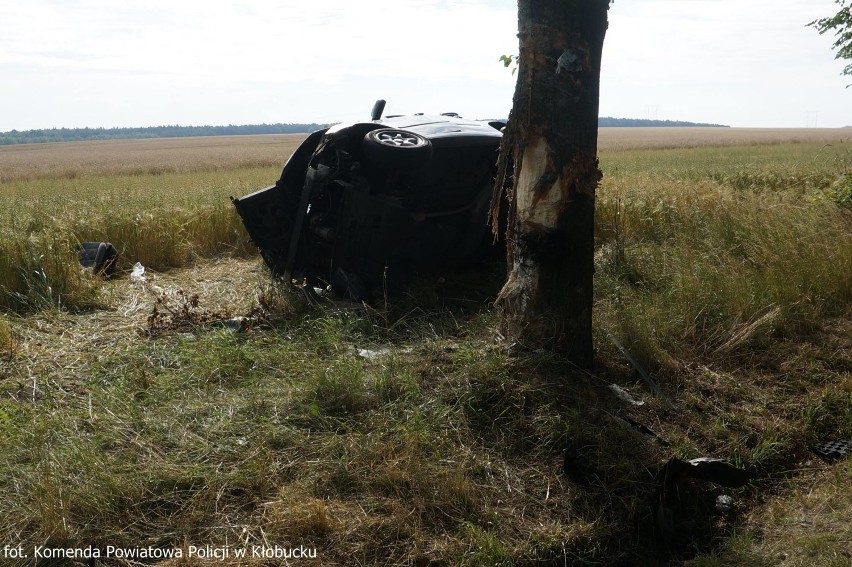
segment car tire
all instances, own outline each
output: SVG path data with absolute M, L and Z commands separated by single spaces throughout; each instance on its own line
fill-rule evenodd
M 364 138 L 363 147 L 365 155 L 370 161 L 379 165 L 392 168 L 414 168 L 423 166 L 429 162 L 432 152 L 432 145 L 430 141 L 421 135 L 405 130 L 386 128 L 369 131 Z

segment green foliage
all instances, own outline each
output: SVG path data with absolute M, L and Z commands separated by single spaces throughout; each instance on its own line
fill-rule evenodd
M 469 549 L 465 551 L 459 564 L 466 567 L 487 567 L 510 566 L 515 564 L 510 548 L 502 542 L 499 535 L 491 531 L 468 523 L 462 526 L 462 532 L 459 539 L 468 542 Z
M 852 209 L 852 174 L 844 174 L 837 182 L 833 184 L 826 194 L 827 198 L 841 208 L 846 209 Z
M 513 76 L 516 73 L 518 68 L 518 55 L 504 55 L 506 54 L 500 56 L 499 61 L 503 63 L 506 68 L 511 67 Z
M 827 32 L 834 32 L 835 42 L 831 45 L 836 52 L 835 59 L 852 60 L 852 4 L 847 0 L 835 0 L 840 8 L 834 16 L 823 18 L 810 22 L 808 25 L 818 30 L 821 35 Z M 852 63 L 848 63 L 845 67 L 841 74 L 848 75 L 852 75 Z

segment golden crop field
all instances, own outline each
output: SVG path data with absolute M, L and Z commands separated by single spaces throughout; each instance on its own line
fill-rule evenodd
M 138 140 L 117 140 L 0 146 L 0 180 L 5 182 L 17 179 L 29 179 L 47 177 L 68 177 L 119 174 L 136 175 L 191 172 L 260 166 L 281 165 L 306 136 L 296 134 L 275 135 L 168 138 Z
M 707 128 L 685 127 L 662 128 L 650 127 L 622 128 L 599 128 L 599 147 L 601 151 L 625 149 L 655 149 L 697 147 L 714 147 L 738 145 L 797 143 L 829 143 L 852 142 L 852 128 Z
M 0 181 L 44 177 L 71 177 L 82 175 L 179 173 L 244 167 L 281 165 L 306 136 L 299 134 L 282 135 L 230 136 L 121 140 L 0 146 Z M 653 149 L 761 144 L 851 142 L 852 128 L 792 129 L 726 128 L 603 128 L 598 131 L 600 151 L 627 149 Z
M 0 233 L 3 237 L 0 256 L 0 285 L 19 295 L 36 284 L 28 274 L 37 273 L 58 282 L 50 288 L 73 304 L 80 290 L 72 265 L 74 243 L 81 241 L 110 241 L 120 249 L 125 267 L 137 261 L 157 269 L 187 265 L 195 259 L 226 253 L 239 256 L 255 253 L 229 203 L 229 197 L 243 195 L 273 183 L 287 158 L 303 139 L 305 135 L 262 135 L 250 136 L 178 138 L 38 144 L 0 147 L 0 190 L 4 204 L 0 209 Z M 816 175 L 822 185 L 837 175 L 839 164 L 830 164 L 849 152 L 848 129 L 618 128 L 600 129 L 601 164 L 608 176 L 615 167 L 655 160 L 657 168 L 691 169 L 693 175 L 723 178 L 741 177 L 739 183 L 747 184 L 759 178 L 775 178 L 785 184 L 801 175 Z M 724 147 L 752 148 L 750 157 L 735 149 L 724 158 L 718 153 Z M 600 192 L 604 196 L 616 178 L 605 180 Z M 0 297 L 0 306 L 11 303 L 8 294 Z M 718 149 L 698 154 L 690 148 Z M 814 160 L 825 162 L 815 167 Z

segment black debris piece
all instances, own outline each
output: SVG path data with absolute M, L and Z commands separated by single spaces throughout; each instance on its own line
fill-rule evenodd
M 675 482 L 682 477 L 688 477 L 713 483 L 730 488 L 739 488 L 748 483 L 752 476 L 751 472 L 735 467 L 720 459 L 702 457 L 688 461 L 672 458 L 663 468 L 661 473 L 664 484 Z
M 627 424 L 626 425 L 645 435 L 655 438 L 662 446 L 669 447 L 670 443 L 664 438 L 647 426 L 627 415 L 615 416 Z
M 852 448 L 852 439 L 840 439 L 842 440 L 824 442 L 817 444 L 812 448 L 815 453 L 823 459 L 827 461 L 832 462 L 848 456 Z
M 118 251 L 110 242 L 84 242 L 79 244 L 77 249 L 79 262 L 85 268 L 91 268 L 96 273 L 109 276 L 114 273 L 118 256 Z
M 657 488 L 653 510 L 657 534 L 664 545 L 670 549 L 684 549 L 690 541 L 690 534 L 699 529 L 702 522 L 701 518 L 707 513 L 707 506 L 702 506 L 701 502 L 709 492 L 688 479 L 704 481 L 731 488 L 738 488 L 748 483 L 752 477 L 750 472 L 736 467 L 722 460 L 713 458 L 698 458 L 687 461 L 672 457 L 660 470 L 657 476 Z M 733 497 L 726 495 L 718 495 L 712 505 L 716 513 L 729 514 L 734 511 Z
M 572 447 L 568 447 L 564 452 L 563 471 L 572 481 L 582 486 L 589 487 L 592 483 L 593 478 L 599 478 L 598 472 L 590 461 L 576 449 Z

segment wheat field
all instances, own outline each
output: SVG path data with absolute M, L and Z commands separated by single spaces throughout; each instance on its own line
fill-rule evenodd
M 229 197 L 246 194 L 275 182 L 283 163 L 303 139 L 303 135 L 250 136 L 181 138 L 40 144 L 0 147 L 0 191 L 4 200 L 0 210 L 0 285 L 8 292 L 0 295 L 0 306 L 26 309 L 31 299 L 49 291 L 47 303 L 87 304 L 92 291 L 74 267 L 73 248 L 80 241 L 110 241 L 120 250 L 125 268 L 138 261 L 157 270 L 187 265 L 196 259 L 221 255 L 244 256 L 254 253 L 229 202 Z M 689 163 L 694 177 L 711 176 L 718 180 L 739 176 L 746 185 L 758 178 L 795 180 L 800 164 L 805 175 L 814 175 L 814 166 L 801 160 L 841 160 L 849 154 L 848 129 L 781 130 L 710 128 L 605 128 L 600 131 L 601 161 L 606 172 L 608 162 L 629 164 L 633 160 L 658 160 L 657 167 L 683 169 Z M 748 156 L 735 150 L 737 159 L 748 159 L 752 165 L 746 168 L 716 157 L 725 147 L 757 148 L 762 157 Z M 840 164 L 823 163 L 815 181 L 825 187 L 842 169 Z M 701 163 L 696 163 L 690 148 L 705 149 Z M 609 183 L 605 180 L 600 193 L 605 197 Z
M 0 146 L 0 181 L 5 182 L 26 179 L 49 178 L 72 178 L 84 175 L 137 175 L 196 172 L 208 170 L 280 165 L 304 139 L 305 135 L 270 135 L 170 138 L 138 140 L 117 140 Z
M 693 127 L 673 128 L 639 127 L 635 128 L 616 128 L 599 128 L 599 147 L 601 151 L 625 149 L 648 149 L 716 147 L 737 145 L 807 143 L 821 143 L 826 144 L 847 143 L 852 141 L 852 128 L 697 128 Z
M 277 135 L 201 137 L 36 144 L 0 146 L 0 182 L 46 177 L 72 177 L 83 175 L 180 173 L 240 167 L 281 165 L 306 136 L 298 134 Z M 700 128 L 601 128 L 599 132 L 599 148 L 602 152 L 625 149 L 651 149 L 728 146 L 733 145 L 796 143 L 849 143 L 852 138 L 852 128 L 820 129 Z

